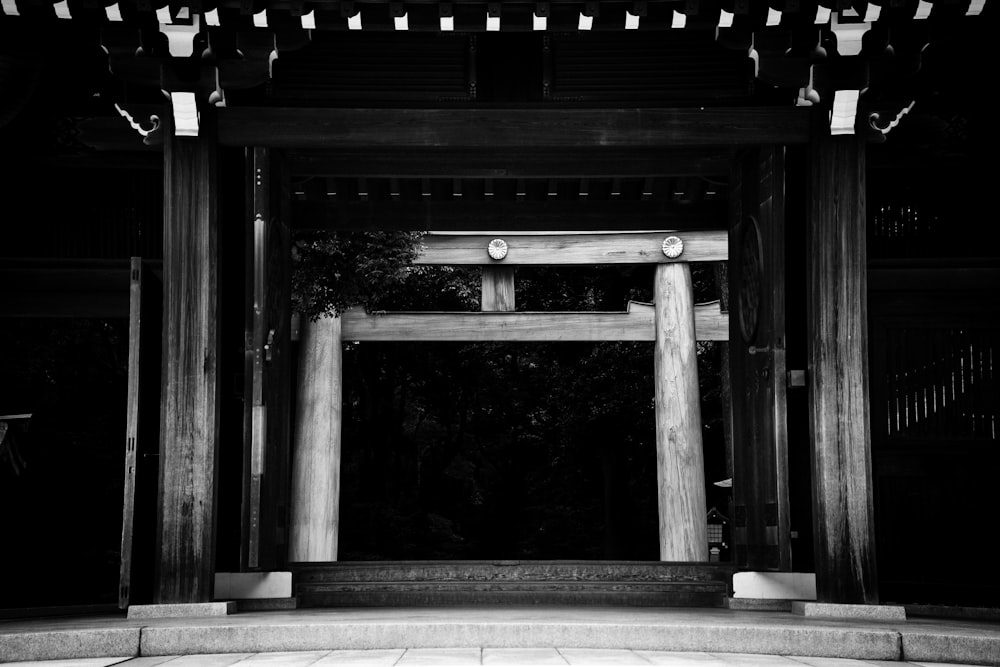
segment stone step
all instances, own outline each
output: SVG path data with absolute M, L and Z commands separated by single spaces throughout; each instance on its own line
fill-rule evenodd
M 366 562 L 292 564 L 293 589 L 302 607 L 337 606 L 418 606 L 472 604 L 564 604 L 654 606 L 723 607 L 731 592 L 732 567 L 718 564 L 621 561 L 437 561 L 383 562 Z
M 501 561 L 350 561 L 319 563 L 294 563 L 290 566 L 295 582 L 322 581 L 378 581 L 477 580 L 606 580 L 625 581 L 629 580 L 650 581 L 723 581 L 730 584 L 736 568 L 728 564 L 712 563 L 677 563 L 657 561 Z

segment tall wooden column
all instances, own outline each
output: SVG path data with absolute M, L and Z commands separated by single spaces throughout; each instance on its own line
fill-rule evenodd
M 163 369 L 161 400 L 160 497 L 158 520 L 158 560 L 156 603 L 190 603 L 211 601 L 214 571 L 219 420 L 218 405 L 219 322 L 217 232 L 218 199 L 215 136 L 210 108 L 203 111 L 198 137 L 175 137 L 169 118 L 164 128 L 164 282 Z
M 655 311 L 655 336 L 654 367 L 660 559 L 666 561 L 708 561 L 707 516 L 699 384 L 698 377 L 692 282 L 690 268 L 687 263 L 657 264 L 654 289 Z
M 300 351 L 297 383 L 298 395 L 294 422 L 296 426 L 292 452 L 291 530 L 289 550 L 289 562 L 324 562 L 337 560 L 339 519 L 342 397 L 342 359 L 341 318 L 327 317 L 314 322 L 303 319 L 300 338 Z
M 810 217 L 808 227 L 808 293 L 809 377 L 812 451 L 815 558 L 818 601 L 838 603 L 878 603 L 875 567 L 867 346 L 865 198 L 865 145 L 855 136 L 815 137 L 810 147 Z

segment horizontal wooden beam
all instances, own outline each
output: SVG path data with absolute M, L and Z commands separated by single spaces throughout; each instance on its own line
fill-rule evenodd
M 326 201 L 296 201 L 292 203 L 291 226 L 297 229 L 355 230 L 360 229 L 435 230 L 457 231 L 483 229 L 572 231 L 581 230 L 696 229 L 714 229 L 725 222 L 727 202 L 714 200 L 688 203 L 647 201 L 589 201 L 585 199 L 571 201 L 553 200 L 541 202 L 495 201 L 362 201 L 348 202 Z
M 346 341 L 488 342 L 493 341 L 522 342 L 599 341 L 654 341 L 654 315 L 652 305 L 630 304 L 630 312 L 485 312 L 453 313 L 431 312 L 396 312 L 370 315 L 358 310 L 351 310 L 342 316 L 342 338 Z M 695 305 L 695 331 L 697 340 L 728 341 L 728 313 L 721 312 L 718 302 Z
M 431 233 L 424 236 L 415 263 L 447 265 L 578 265 L 724 261 L 728 259 L 728 233 L 724 231 L 706 231 L 672 232 L 661 231 L 657 232 L 556 234 L 447 234 Z M 664 238 L 675 236 L 683 241 L 683 251 L 677 258 L 667 258 L 662 249 Z M 496 238 L 506 243 L 506 256 L 500 260 L 492 259 L 487 247 Z
M 544 151 L 559 148 L 639 148 L 650 149 L 699 146 L 725 147 L 750 144 L 794 144 L 808 141 L 810 112 L 807 107 L 781 107 L 687 108 L 665 109 L 584 109 L 548 108 L 524 109 L 345 109 L 230 107 L 217 109 L 219 142 L 232 146 L 261 146 L 290 149 L 324 149 L 380 151 L 386 148 L 420 149 L 461 148 L 493 150 L 514 149 Z
M 626 149 L 609 149 L 594 147 L 586 150 L 573 149 L 528 153 L 522 150 L 500 150 L 480 151 L 441 149 L 418 153 L 388 149 L 377 152 L 360 150 L 336 151 L 295 150 L 288 154 L 288 169 L 293 176 L 433 178 L 609 178 L 687 176 L 728 176 L 729 168 L 729 147 L 683 148 L 667 152 L 642 148 Z

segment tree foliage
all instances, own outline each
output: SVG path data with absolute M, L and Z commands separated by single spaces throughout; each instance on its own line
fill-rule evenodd
M 326 231 L 303 233 L 295 239 L 292 251 L 292 290 L 293 306 L 297 312 L 314 320 L 326 315 L 341 314 L 352 307 L 362 306 L 369 310 L 372 302 L 395 290 L 403 283 L 417 254 L 422 232 L 372 231 Z

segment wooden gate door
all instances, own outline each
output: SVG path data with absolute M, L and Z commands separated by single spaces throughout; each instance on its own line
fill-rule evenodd
M 125 460 L 125 477 L 118 608 L 125 609 L 131 604 L 151 603 L 153 596 L 153 566 L 155 562 L 158 473 L 161 339 L 162 331 L 162 286 L 156 275 L 135 256 L 131 261 L 130 275 L 128 382 Z
M 791 566 L 787 438 L 784 265 L 784 149 L 778 145 L 747 149 L 734 163 L 731 194 L 729 291 L 731 312 L 729 346 L 732 399 L 734 477 L 733 537 L 735 544 L 735 565 L 754 570 L 789 570 Z
M 282 567 L 285 561 L 288 518 L 288 487 L 290 448 L 291 324 L 290 273 L 290 233 L 286 224 L 289 199 L 286 172 L 281 154 L 266 148 L 255 148 L 248 151 L 252 219 L 248 220 L 246 292 L 249 296 L 245 332 L 244 442 L 241 559 L 241 570 L 272 570 Z

